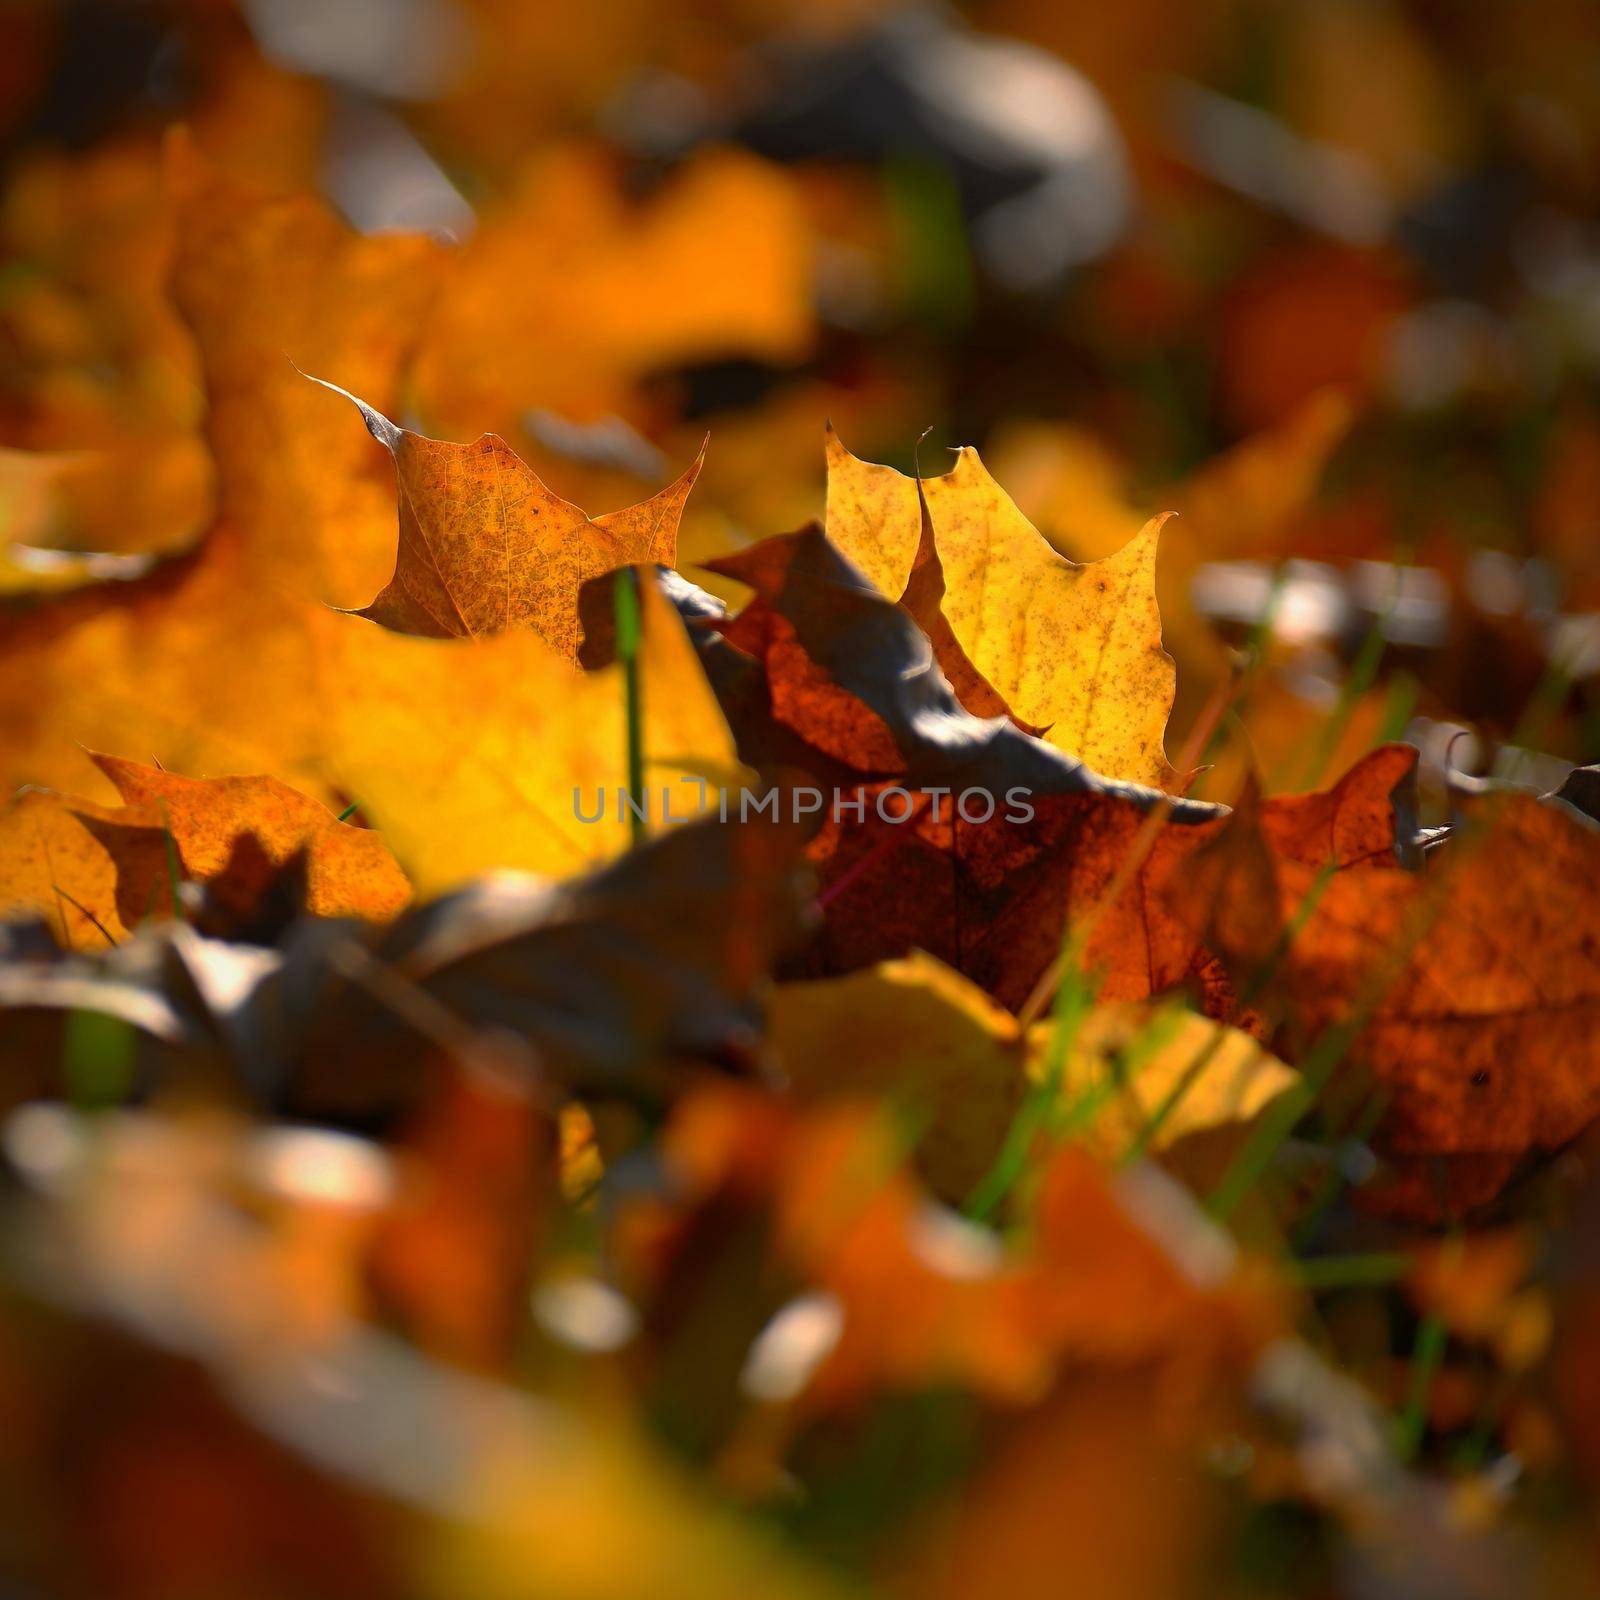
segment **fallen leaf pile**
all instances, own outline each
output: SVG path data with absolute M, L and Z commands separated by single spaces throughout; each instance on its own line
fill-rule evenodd
M 1592 1594 L 1600 1471 L 1600 795 L 1592 550 L 1600 426 L 1564 339 L 1586 234 L 1558 226 L 1600 129 L 1581 93 L 1535 105 L 1520 32 L 1316 0 L 1279 27 L 1142 2 L 1117 17 L 997 0 L 957 17 L 873 4 L 451 4 L 331 25 L 295 6 L 86 9 L 139 86 L 88 93 L 76 11 L 35 6 L 0 22 L 19 109 L 0 125 L 0 1079 L 0 1566 L 19 1593 L 94 1595 L 896 1598 Z M 1523 189 L 1432 187 L 1470 148 L 1467 82 L 1475 115 L 1548 190 L 1535 249 L 1478 262 L 1450 230 Z M 1423 33 L 1503 68 L 1436 75 Z M 1288 108 L 1229 98 L 1269 58 Z M 1495 406 L 1513 492 L 1477 460 Z M 1517 313 L 1489 332 L 1488 290 L 1521 273 Z M 960 439 L 950 461 L 916 432 L 930 417 Z

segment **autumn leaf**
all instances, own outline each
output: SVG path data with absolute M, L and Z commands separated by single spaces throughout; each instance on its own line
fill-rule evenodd
M 593 519 L 552 493 L 502 439 L 487 434 L 468 447 L 435 440 L 399 427 L 356 396 L 349 394 L 371 433 L 394 456 L 400 507 L 399 545 L 394 575 L 377 598 L 357 613 L 394 631 L 434 637 L 472 637 L 527 626 L 564 658 L 577 660 L 582 634 L 578 618 L 578 593 L 589 579 L 628 564 L 675 562 L 677 523 L 705 453 L 670 486 L 641 504 Z
M 1041 736 L 1047 731 L 1020 719 L 972 661 L 956 635 L 944 608 L 948 589 L 926 498 L 919 487 L 920 536 L 911 571 L 899 601 L 927 637 L 939 668 L 964 709 L 980 718 L 1006 716 L 1027 734 Z
M 1592 1022 L 1600 997 L 1600 924 L 1586 886 L 1600 862 L 1600 835 L 1566 809 L 1511 792 L 1459 797 L 1460 824 L 1447 843 L 1430 851 L 1425 873 L 1339 872 L 1312 896 L 1313 864 L 1262 849 L 1258 819 L 1247 810 L 1235 815 L 1209 857 L 1197 856 L 1173 881 L 1172 894 L 1214 892 L 1221 907 L 1264 892 L 1258 917 L 1214 916 L 1206 937 L 1236 970 L 1259 961 L 1261 943 L 1309 901 L 1310 913 L 1294 933 L 1276 985 L 1308 1045 L 1328 1030 L 1349 1030 L 1349 1065 L 1368 1070 L 1387 1097 L 1378 1137 L 1403 1169 L 1391 1203 L 1426 1216 L 1491 1199 L 1521 1156 L 1560 1148 L 1600 1112 L 1600 1065 Z
M 0 720 L 15 733 L 7 776 L 14 782 L 49 780 L 64 788 L 76 782 L 71 739 L 87 744 L 119 737 L 159 755 L 168 768 L 280 772 L 317 797 L 356 796 L 386 837 L 420 893 L 438 892 L 495 866 L 565 874 L 615 854 L 629 842 L 616 792 L 629 784 L 622 667 L 581 675 L 528 631 L 475 640 L 431 640 L 398 635 L 307 601 L 253 606 L 237 617 L 225 551 L 186 574 L 81 598 L 81 607 L 36 616 L 1 646 Z M 668 793 L 676 816 L 688 814 L 694 794 L 680 779 L 739 788 L 746 777 L 681 624 L 647 578 L 643 586 L 641 666 L 650 686 L 642 716 L 650 817 L 660 826 Z M 41 673 L 24 695 L 21 675 L 37 664 Z
M 1159 1154 L 1195 1133 L 1242 1128 L 1296 1080 L 1251 1036 L 1177 1006 L 1158 1008 L 1128 1003 L 1092 1006 L 1071 1028 L 1059 1061 L 1053 1048 L 1054 1022 L 1021 1029 L 1013 1015 L 969 981 L 922 951 L 847 976 L 777 986 L 770 1006 L 769 1027 L 774 1056 L 797 1092 L 806 1097 L 848 1094 L 898 1098 L 927 1120 L 917 1141 L 917 1167 L 935 1194 L 954 1204 L 966 1201 L 992 1167 L 1029 1089 L 1046 1090 L 1055 1104 L 1044 1112 L 1044 1127 L 1058 1118 L 1071 1128 L 1071 1138 L 1105 1159 L 1115 1162 L 1138 1146 Z
M 1083 568 L 1059 558 L 982 467 L 975 451 L 964 449 L 950 475 L 930 481 L 926 491 L 947 579 L 946 616 L 976 666 L 1020 715 L 1045 728 L 1047 739 L 1109 776 L 1169 789 L 1175 782 L 1163 745 L 1175 687 L 1174 663 L 1162 648 L 1154 573 L 1161 519 L 1152 519 L 1122 551 Z
M 1107 776 L 1157 787 L 1172 787 L 1174 776 L 1166 760 L 1163 740 L 1175 690 L 1175 667 L 1162 648 L 1154 575 L 1160 519 L 1148 523 L 1121 551 L 1083 567 L 1057 555 L 984 468 L 975 451 L 963 449 L 950 473 L 921 481 L 946 586 L 940 607 L 967 658 L 1010 710 L 1044 731 L 1044 738 Z M 853 457 L 829 436 L 828 536 L 893 599 L 903 594 L 918 549 L 921 523 L 916 481 Z
M 378 833 L 341 822 L 326 807 L 268 776 L 196 780 L 105 755 L 90 756 L 125 801 L 119 809 L 34 790 L 21 795 L 0 820 L 0 906 L 8 912 L 36 912 L 59 924 L 67 945 L 90 949 L 121 937 L 147 918 L 174 916 L 171 878 L 207 885 L 237 869 L 235 849 L 246 838 L 258 845 L 268 867 L 305 855 L 306 910 L 321 916 L 357 916 L 387 922 L 410 900 L 411 887 Z
M 309 752 L 316 770 L 359 799 L 424 894 L 458 886 L 486 870 L 511 867 L 560 877 L 608 860 L 628 847 L 629 834 L 620 793 L 629 790 L 628 707 L 622 663 L 581 674 L 528 630 L 469 640 L 435 640 L 395 635 L 356 618 L 319 618 L 310 636 L 332 719 Z M 736 796 L 750 780 L 682 623 L 649 569 L 639 571 L 641 636 L 637 668 L 643 687 L 639 729 L 646 792 L 638 799 L 655 831 L 695 814 L 698 794 L 724 788 Z
M 894 469 L 862 461 L 846 450 L 830 423 L 824 436 L 827 466 L 826 527 L 830 542 L 888 597 L 898 599 L 928 637 L 938 666 L 963 706 L 978 717 L 1013 716 L 1011 708 L 969 657 L 945 614 L 947 584 L 922 480 L 909 480 Z M 1027 733 L 1043 731 L 1014 717 Z
M 1600 129 L 1568 0 L 1462 12 L 1308 0 L 1287 29 L 1246 7 L 903 6 L 898 0 L 423 0 L 356 27 L 341 8 L 167 0 L 0 8 L 0 1412 L 0 1545 L 26 1593 L 588 1600 L 883 1593 L 899 1600 L 1587 1592 L 1600 1473 L 1600 842 L 1594 711 L 1597 440 L 1583 312 L 1597 241 L 1580 224 Z M 924 469 L 926 426 L 981 444 Z
M 718 561 L 714 568 L 755 588 L 758 598 L 720 629 L 741 654 L 732 662 L 703 644 L 710 675 L 753 760 L 767 747 L 842 792 L 809 849 L 823 879 L 827 921 L 813 951 L 823 972 L 849 970 L 920 946 L 980 980 L 1008 1003 L 1017 1005 L 1058 948 L 1060 925 L 1031 914 L 1024 924 L 1039 935 L 1031 947 L 990 956 L 997 919 L 1020 887 L 1037 881 L 1042 836 L 1067 861 L 1081 849 L 1108 881 L 1150 809 L 1159 805 L 1180 827 L 1215 819 L 1218 809 L 1108 780 L 1002 719 L 981 721 L 963 710 L 935 665 L 932 647 L 906 614 L 874 591 L 817 530 L 807 530 Z M 753 686 L 739 663 L 748 654 L 763 663 L 764 683 Z M 974 813 L 960 817 L 953 794 Z M 919 801 L 903 785 L 929 792 Z
M 104 586 L 9 621 L 0 640 L 7 667 L 0 703 L 8 780 L 70 789 L 79 780 L 73 743 L 156 754 L 173 771 L 271 771 L 317 791 L 323 781 L 284 759 L 284 746 L 306 748 L 318 721 L 306 700 L 317 697 L 307 637 L 322 625 L 315 601 L 365 598 L 377 585 L 393 547 L 391 491 L 371 470 L 368 444 L 339 427 L 340 401 L 302 380 L 291 363 L 302 360 L 390 401 L 396 389 L 410 323 L 432 293 L 437 248 L 416 238 L 359 239 L 310 199 L 266 200 L 210 171 L 178 141 L 170 162 L 176 198 L 175 295 L 197 339 L 210 406 L 206 427 L 219 472 L 219 515 L 197 551 L 131 583 Z M 283 253 L 302 264 L 292 273 L 279 270 Z M 341 590 L 345 576 L 361 586 L 352 595 Z
M 861 460 L 848 451 L 830 424 L 825 435 L 827 474 L 825 528 L 830 542 L 883 594 L 893 599 L 904 593 L 921 536 L 921 518 L 915 482 L 893 468 Z
M 306 858 L 307 910 L 322 916 L 361 916 L 379 922 L 391 919 L 410 899 L 410 888 L 379 834 L 342 822 L 324 807 L 269 776 L 198 780 L 106 756 L 93 756 L 94 763 L 109 777 L 130 807 L 154 811 L 173 839 L 184 876 L 206 883 L 227 869 L 236 840 L 247 835 L 257 840 L 271 863 L 282 863 L 303 852 Z
M 340 428 L 341 402 L 303 380 L 290 363 L 302 359 L 392 402 L 405 349 L 404 327 L 432 294 L 435 247 L 417 239 L 360 240 L 311 200 L 270 201 L 209 171 L 178 141 L 171 159 L 176 200 L 175 292 L 197 339 L 210 406 L 206 428 L 219 473 L 219 515 L 197 550 L 127 584 L 104 584 L 6 619 L 0 638 L 6 669 L 0 693 L 6 780 L 71 790 L 81 777 L 74 741 L 92 749 L 127 749 L 159 757 L 169 769 L 194 772 L 271 771 L 316 792 L 321 781 L 282 759 L 284 745 L 305 747 L 319 722 L 306 700 L 317 696 L 306 641 L 319 600 L 370 596 L 393 549 L 391 491 L 371 473 L 370 444 Z M 280 274 L 280 251 L 304 259 L 305 270 Z M 340 572 L 354 576 L 366 593 L 341 594 Z
M 962 707 L 937 667 L 931 644 L 904 608 L 887 601 L 815 526 L 716 560 L 710 568 L 753 589 L 758 597 L 733 618 L 723 621 L 721 605 L 705 595 L 678 597 L 679 608 L 703 631 L 711 625 L 739 650 L 767 663 L 771 716 L 820 751 L 872 778 L 897 770 L 922 785 L 947 777 L 1003 795 L 1007 784 L 1033 785 L 1041 792 L 1115 794 L 1145 808 L 1160 803 L 1181 820 L 1195 821 L 1218 814 L 1216 808 L 1162 795 L 1146 787 L 1114 780 L 1005 721 L 977 719 Z
M 1123 865 L 1136 844 L 1133 818 L 1106 808 L 1078 820 L 1065 811 L 1041 813 L 1041 829 L 1002 881 L 1011 885 L 1007 905 L 987 936 L 987 948 L 975 972 L 1002 996 L 1020 1004 L 1031 990 L 1024 977 L 1044 970 L 1057 951 L 1065 928 L 1093 915 L 1082 949 L 1083 969 L 1098 976 L 1103 999 L 1141 999 L 1177 987 L 1189 987 L 1207 1014 L 1249 1024 L 1254 969 L 1236 971 L 1230 981 L 1197 934 L 1196 923 L 1214 902 L 1201 897 L 1177 906 L 1167 889 L 1182 862 L 1205 850 L 1225 824 L 1215 819 L 1197 828 L 1164 826 L 1125 879 Z M 1400 873 L 1410 844 L 1415 752 L 1402 745 L 1373 751 L 1326 791 L 1273 797 L 1260 803 L 1261 837 L 1268 860 L 1286 862 L 1307 884 L 1321 874 Z

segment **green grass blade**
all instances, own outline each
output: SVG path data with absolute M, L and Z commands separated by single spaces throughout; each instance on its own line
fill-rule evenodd
M 1099 983 L 1087 977 L 1072 963 L 1064 969 L 1053 1013 L 1054 1024 L 1042 1079 L 1029 1087 L 1008 1129 L 999 1152 L 964 1204 L 963 1211 L 971 1220 L 988 1223 L 1011 1193 L 1027 1168 L 1029 1154 L 1037 1137 L 1049 1126 L 1059 1101 L 1067 1057 L 1083 1016 L 1093 1003 Z
M 80 1110 L 91 1111 L 101 1110 L 125 1100 L 133 1082 L 137 1038 L 133 1026 L 121 1017 L 80 1009 L 67 1013 L 62 1038 L 62 1071 L 68 1099 Z
M 617 572 L 613 587 L 615 614 L 617 655 L 623 667 L 625 706 L 627 783 L 630 797 L 634 803 L 630 811 L 630 831 L 635 846 L 643 840 L 645 832 L 644 816 L 642 693 L 639 654 L 641 635 L 641 617 L 637 575 L 632 568 L 624 568 Z
M 1373 1252 L 1320 1257 L 1288 1263 L 1285 1270 L 1290 1280 L 1310 1292 L 1355 1287 L 1374 1287 L 1388 1285 L 1403 1279 L 1413 1267 L 1413 1258 L 1406 1252 Z
M 1436 1376 L 1442 1363 L 1448 1340 L 1447 1328 L 1437 1315 L 1429 1315 L 1421 1322 L 1413 1351 L 1407 1400 L 1404 1410 L 1396 1420 L 1394 1432 L 1396 1453 L 1402 1462 L 1413 1461 L 1418 1453 L 1426 1430 L 1428 1406 Z

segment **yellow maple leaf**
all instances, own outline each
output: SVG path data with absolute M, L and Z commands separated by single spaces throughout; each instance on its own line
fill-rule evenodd
M 942 610 L 967 658 L 1020 719 L 1044 729 L 1044 737 L 1106 776 L 1163 788 L 1174 782 L 1163 744 L 1176 688 L 1175 664 L 1163 648 L 1154 577 L 1161 518 L 1152 519 L 1120 550 L 1100 561 L 1079 565 L 1059 555 L 984 468 L 975 450 L 964 447 L 950 473 L 922 481 L 946 586 Z M 900 598 L 915 555 L 920 521 L 915 479 L 859 460 L 829 436 L 828 536 L 891 597 Z
M 354 618 L 322 622 L 332 661 L 345 663 L 327 681 L 324 702 L 333 712 L 317 760 L 339 790 L 358 796 L 424 894 L 444 890 L 495 866 L 566 876 L 626 850 L 630 837 L 616 794 L 628 781 L 625 691 L 621 664 L 580 674 L 529 631 L 516 630 L 485 638 L 438 640 L 393 634 Z M 640 665 L 645 788 L 651 826 L 663 826 L 668 796 L 673 819 L 682 820 L 696 805 L 698 782 L 737 789 L 750 779 L 679 617 L 651 580 L 642 578 Z M 351 630 L 335 643 L 330 629 Z

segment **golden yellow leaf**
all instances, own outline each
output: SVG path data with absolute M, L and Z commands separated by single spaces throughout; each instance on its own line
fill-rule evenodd
M 1174 776 L 1165 756 L 1164 737 L 1175 691 L 1175 666 L 1163 647 L 1154 578 L 1161 518 L 1152 519 L 1125 547 L 1100 561 L 1080 566 L 1057 555 L 984 468 L 975 451 L 964 449 L 951 473 L 926 483 L 927 498 L 947 584 L 944 612 L 971 661 L 1019 716 L 1046 729 L 1045 738 L 1107 776 L 1168 788 Z
M 1163 745 L 1176 687 L 1175 664 L 1163 648 L 1154 579 L 1161 518 L 1153 519 L 1120 550 L 1100 561 L 1079 565 L 1057 554 L 984 468 L 975 450 L 963 448 L 951 473 L 922 481 L 946 584 L 942 610 L 967 658 L 1018 718 L 1044 729 L 1044 738 L 1110 777 L 1166 788 L 1175 779 Z M 920 523 L 914 481 L 890 469 L 860 461 L 829 437 L 828 531 L 831 540 L 893 598 L 899 598 L 914 557 Z
M 531 632 L 517 631 L 479 639 L 437 640 L 393 634 L 356 618 L 322 620 L 317 641 L 332 650 L 323 702 L 330 714 L 316 762 L 341 791 L 355 795 L 392 844 L 422 894 L 441 891 L 491 868 L 508 867 L 560 876 L 606 860 L 627 847 L 630 835 L 616 795 L 627 782 L 625 691 L 620 663 L 586 675 L 572 668 Z M 639 659 L 647 799 L 651 826 L 686 817 L 698 804 L 696 781 L 738 789 L 748 777 L 680 619 L 649 579 L 640 582 L 642 634 Z
M 181 138 L 172 142 L 169 177 L 175 197 L 174 293 L 196 339 L 209 405 L 206 427 L 218 474 L 218 515 L 197 552 L 133 582 L 83 591 L 21 613 L 0 630 L 0 781 L 73 790 L 82 778 L 77 745 L 122 751 L 194 774 L 267 770 L 326 794 L 301 758 L 322 736 L 309 638 L 329 631 L 317 601 L 364 601 L 381 582 L 393 553 L 394 500 L 379 454 L 352 428 L 342 401 L 300 376 L 298 361 L 393 404 L 409 333 L 433 289 L 437 247 L 415 238 L 361 239 L 310 198 L 265 199 L 209 170 Z
M 830 541 L 888 596 L 897 599 L 904 593 L 918 546 L 921 522 L 915 481 L 893 468 L 861 460 L 847 450 L 830 424 L 826 431 L 827 488 L 825 528 Z
M 9 170 L 0 203 L 0 256 L 9 268 L 0 301 L 0 342 L 8 354 L 0 381 L 0 435 L 6 444 L 43 457 L 30 482 L 31 520 L 9 522 L 11 538 L 68 550 L 134 552 L 174 551 L 194 542 L 211 512 L 211 460 L 198 433 L 205 413 L 195 350 L 169 295 L 175 211 L 157 134 L 144 126 L 82 148 L 24 142 Z M 238 33 L 228 29 L 197 62 L 183 114 L 194 143 L 220 168 L 277 187 L 314 186 L 322 166 L 326 118 L 325 91 L 317 81 L 269 67 Z M 10 461 L 0 464 L 0 500 L 9 502 L 16 483 Z M 23 571 L 9 588 L 57 588 L 54 572 L 32 585 Z

